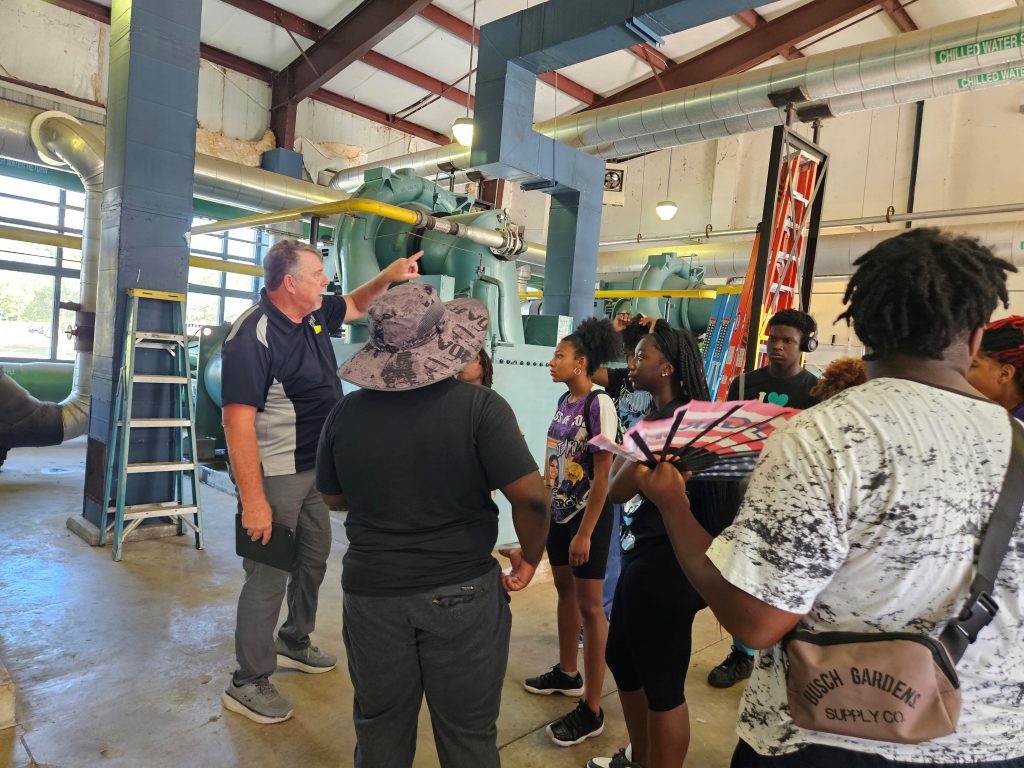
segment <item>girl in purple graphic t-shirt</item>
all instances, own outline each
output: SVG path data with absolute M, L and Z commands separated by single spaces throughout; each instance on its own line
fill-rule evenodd
M 600 707 L 607 625 L 602 605 L 602 589 L 612 529 L 612 511 L 607 495 L 611 455 L 605 451 L 594 451 L 587 442 L 600 433 L 615 440 L 618 424 L 614 403 L 604 391 L 595 389 L 592 378 L 598 366 L 619 357 L 619 338 L 609 321 L 591 318 L 582 322 L 577 330 L 559 343 L 549 364 L 552 380 L 566 384 L 568 391 L 559 399 L 555 416 L 548 431 L 544 468 L 545 481 L 552 492 L 552 521 L 546 546 L 558 597 L 559 662 L 548 672 L 525 680 L 525 688 L 532 693 L 584 696 L 573 711 L 546 727 L 550 738 L 560 746 L 571 746 L 603 731 L 603 713 Z M 585 684 L 577 669 L 579 626 L 583 625 Z

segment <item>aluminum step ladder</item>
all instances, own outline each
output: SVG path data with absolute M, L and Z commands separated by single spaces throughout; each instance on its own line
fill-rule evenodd
M 111 428 L 99 531 L 99 545 L 105 544 L 107 534 L 111 535 L 113 560 L 121 561 L 125 539 L 147 518 L 169 517 L 176 520 L 178 535 L 183 535 L 187 525 L 194 533 L 197 550 L 204 548 L 195 429 L 195 408 L 191 388 L 191 376 L 185 320 L 185 294 L 133 288 L 127 290 L 128 303 L 122 364 L 117 382 L 113 422 Z M 127 476 L 147 473 L 174 473 L 174 500 L 125 505 Z M 129 456 L 132 430 L 157 430 L 161 437 L 166 437 L 165 430 L 172 430 L 170 455 L 158 460 L 132 462 Z M 135 386 L 168 385 L 171 393 L 167 417 L 135 418 L 132 414 Z M 138 326 L 140 301 L 170 302 L 172 307 L 173 328 L 171 332 L 139 330 Z M 163 350 L 173 358 L 173 370 L 168 374 L 150 374 L 136 373 L 138 350 Z M 186 457 L 185 438 L 187 434 L 190 450 Z

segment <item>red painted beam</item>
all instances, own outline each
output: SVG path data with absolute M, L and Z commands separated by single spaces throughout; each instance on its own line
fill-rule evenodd
M 315 41 L 326 35 L 329 30 L 317 24 L 263 0 L 221 0 L 231 6 L 309 39 Z
M 373 121 L 444 146 L 452 142 L 451 138 L 414 123 L 399 119 L 382 111 L 354 101 L 340 95 L 321 89 L 311 94 L 310 98 L 352 113 Z
M 795 44 L 844 21 L 878 4 L 861 0 L 813 0 L 784 15 L 772 20 L 690 59 L 671 66 L 659 75 L 660 82 L 668 90 L 680 88 L 748 70 Z M 653 77 L 621 90 L 595 104 L 593 108 L 621 103 L 661 92 L 658 80 Z
M 653 70 L 659 73 L 667 68 L 672 62 L 659 51 L 648 43 L 643 43 L 629 47 L 627 50 L 639 59 L 650 65 Z
M 219 66 L 229 69 L 259 80 L 268 84 L 272 83 L 274 71 L 270 68 L 223 50 L 200 43 L 200 54 L 201 58 Z
M 754 29 L 767 23 L 767 20 L 759 14 L 756 10 L 750 9 L 734 15 L 749 28 Z M 804 54 L 795 47 L 792 46 L 784 51 L 780 51 L 780 55 L 789 60 L 805 57 Z
M 916 31 L 918 27 L 901 3 L 897 0 L 883 0 L 879 4 L 886 13 L 899 29 L 901 33 Z
M 452 143 L 450 138 L 425 127 L 403 120 L 398 120 L 380 110 L 372 108 L 328 91 L 320 89 L 311 94 L 310 98 L 361 116 L 370 120 L 439 144 Z M 208 45 L 200 44 L 200 54 L 202 58 L 212 63 L 254 78 L 270 84 L 274 73 L 270 68 Z M 110 23 L 110 9 L 90 0 L 45 0 L 54 5 L 106 24 Z
M 110 8 L 89 0 L 43 0 L 52 5 L 74 12 L 92 19 L 106 24 L 110 24 Z
M 434 5 L 426 5 L 418 15 L 439 27 L 474 45 L 479 45 L 479 30 L 472 27 L 472 25 Z M 591 105 L 599 98 L 597 94 L 584 86 L 562 75 L 549 72 L 538 75 L 538 79 L 556 88 L 562 92 L 587 105 Z

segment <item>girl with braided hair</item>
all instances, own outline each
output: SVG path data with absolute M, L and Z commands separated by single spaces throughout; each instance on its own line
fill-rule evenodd
M 553 381 L 566 384 L 567 392 L 559 399 L 555 416 L 548 430 L 545 465 L 552 469 L 547 481 L 551 492 L 551 523 L 546 547 L 557 594 L 557 620 L 560 661 L 549 671 L 523 681 L 527 692 L 545 695 L 560 693 L 569 696 L 582 696 L 577 707 L 545 728 L 553 742 L 561 747 L 574 745 L 603 732 L 604 716 L 601 706 L 607 621 L 602 607 L 602 590 L 612 526 L 612 508 L 607 496 L 611 453 L 595 450 L 587 443 L 599 434 L 615 441 L 619 425 L 612 399 L 603 391 L 595 388 L 593 377 L 600 366 L 620 357 L 620 338 L 609 321 L 589 317 L 559 343 L 548 366 Z M 581 624 L 584 632 L 584 679 L 577 670 L 578 641 Z
M 1012 316 L 991 323 L 983 333 L 980 348 L 972 360 L 967 379 L 972 386 L 988 398 L 998 403 L 1011 412 L 1017 419 L 1024 419 L 1024 316 Z
M 706 604 L 687 579 L 677 561 L 658 509 L 641 494 L 638 506 L 627 505 L 619 544 L 622 551 L 622 568 L 613 603 L 606 659 L 615 679 L 631 743 L 612 757 L 596 757 L 588 762 L 588 768 L 679 768 L 685 759 L 689 741 L 689 719 L 684 688 L 690 657 L 693 618 Z M 697 342 L 689 332 L 673 328 L 659 319 L 648 334 L 642 335 L 628 370 L 635 389 L 651 394 L 654 406 L 646 419 L 665 419 L 691 400 L 710 400 Z M 737 508 L 738 504 L 726 505 L 729 483 L 693 482 L 689 489 L 691 508 L 711 536 L 720 532 L 730 521 L 721 519 L 721 510 Z M 613 467 L 611 493 L 613 502 L 625 501 L 639 494 L 634 474 L 639 465 L 617 458 Z

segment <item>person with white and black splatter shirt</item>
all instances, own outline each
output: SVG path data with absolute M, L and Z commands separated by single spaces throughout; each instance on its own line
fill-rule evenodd
M 713 540 L 690 513 L 683 476 L 667 462 L 637 471 L 640 491 L 658 504 L 682 569 L 725 626 L 746 644 L 761 650 L 741 704 L 733 768 L 857 768 L 929 766 L 1024 768 L 1024 522 L 1018 522 L 996 579 L 994 596 L 1001 608 L 956 666 L 963 695 L 956 733 L 913 745 L 873 741 L 799 728 L 792 721 L 787 703 L 787 658 L 780 640 L 799 623 L 811 631 L 922 632 L 936 638 L 964 603 L 975 568 L 975 553 L 1005 479 L 1012 433 L 1006 409 L 982 397 L 964 378 L 996 304 L 1007 304 L 1006 273 L 1016 269 L 972 238 L 947 236 L 934 229 L 920 229 L 886 240 L 858 259 L 844 298 L 848 305 L 844 314 L 868 349 L 866 381 L 796 416 L 768 440 L 734 524 Z

